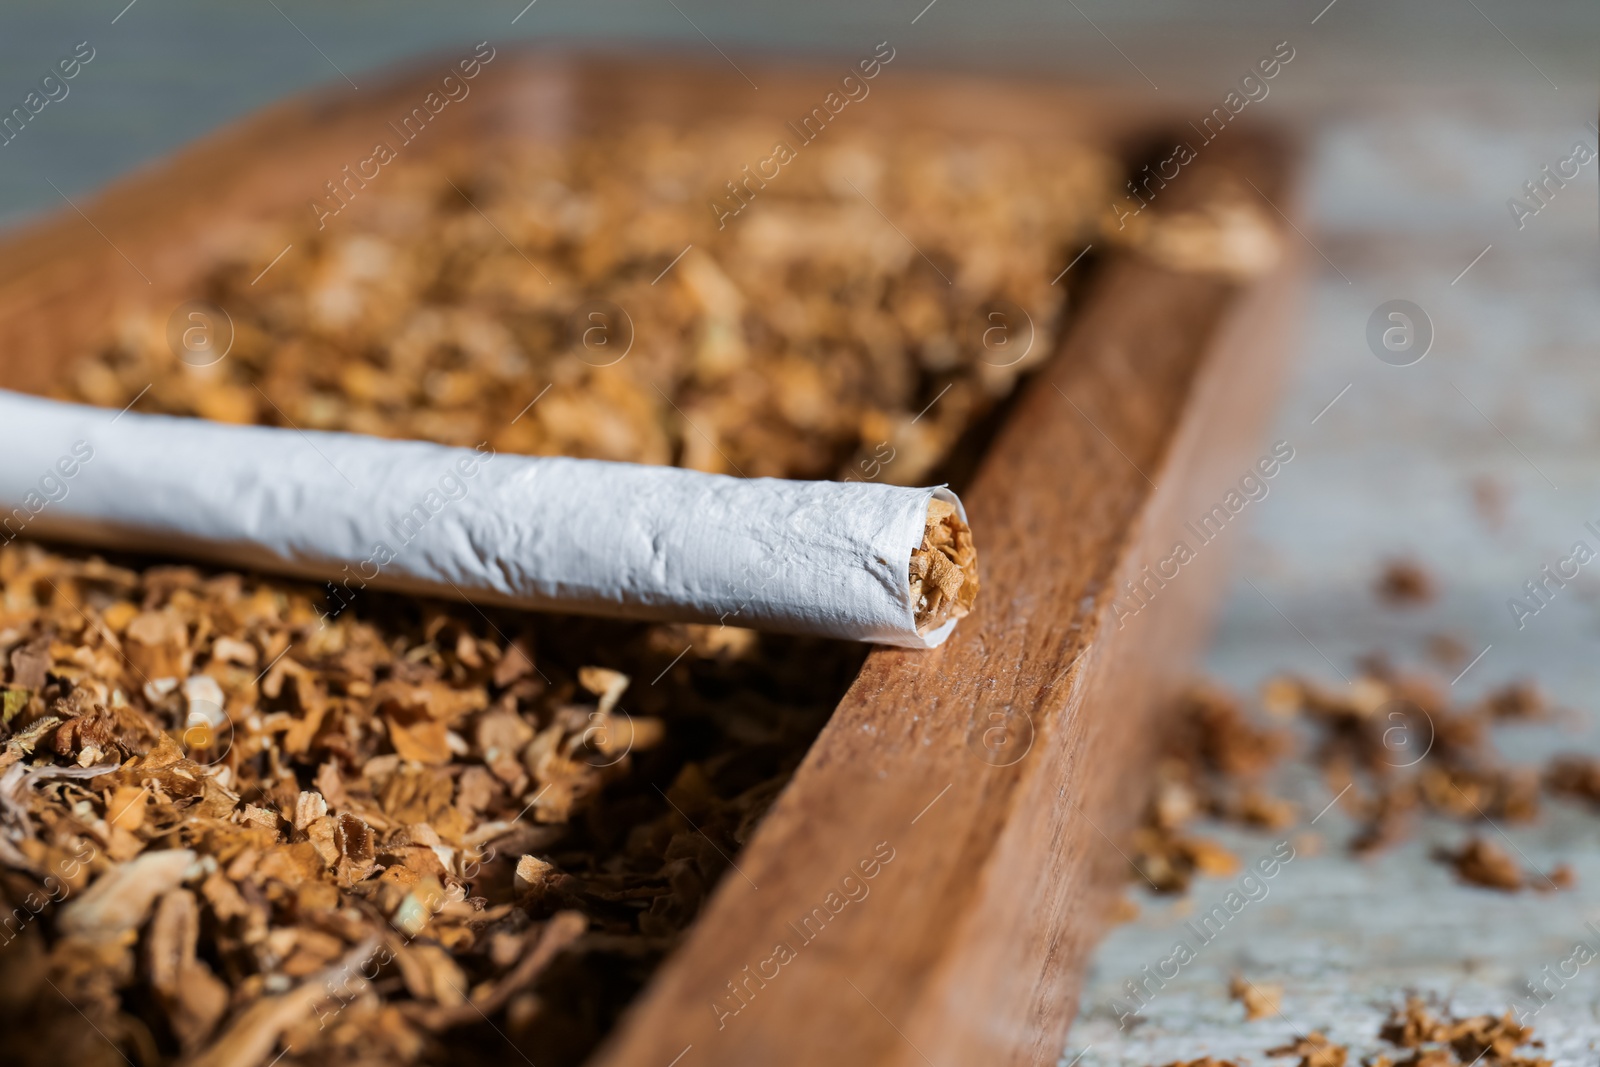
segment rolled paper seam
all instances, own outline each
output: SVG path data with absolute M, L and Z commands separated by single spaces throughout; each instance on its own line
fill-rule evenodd
M 118 412 L 0 391 L 0 543 L 25 534 L 95 547 L 159 552 L 327 581 L 330 614 L 370 587 L 536 609 L 649 620 L 713 623 L 922 648 L 936 647 L 950 635 L 956 619 L 919 634 L 908 571 L 911 554 L 922 543 L 931 499 L 948 500 L 965 523 L 961 502 L 945 487 L 909 488 L 867 483 L 745 479 L 658 466 L 512 455 L 419 442 Z

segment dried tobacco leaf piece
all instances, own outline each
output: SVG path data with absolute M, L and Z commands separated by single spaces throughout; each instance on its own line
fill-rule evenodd
M 333 828 L 333 840 L 340 856 L 339 864 L 341 877 L 347 884 L 363 879 L 372 869 L 376 861 L 375 839 L 372 829 L 358 817 L 349 813 L 342 813 L 335 820 Z
M 1299 810 L 1293 802 L 1268 795 L 1254 789 L 1248 789 L 1234 801 L 1218 812 L 1244 825 L 1260 829 L 1279 830 L 1292 826 L 1296 820 Z
M 12 720 L 27 708 L 33 695 L 32 690 L 11 688 L 0 688 L 0 724 L 9 725 Z
M 49 651 L 51 643 L 49 637 L 40 637 L 12 650 L 10 655 L 11 675 L 8 687 L 19 690 L 38 691 L 44 687 L 51 662 Z
M 1600 806 L 1600 759 L 1588 755 L 1564 754 L 1553 758 L 1546 769 L 1544 776 L 1545 787 L 1552 793 L 1586 801 L 1592 805 Z
M 75 713 L 57 729 L 52 746 L 56 755 L 73 759 L 82 767 L 90 767 L 99 762 L 109 751 L 114 755 L 116 724 L 110 713 L 103 707 L 96 705 L 85 712 L 78 712 L 76 708 L 62 707 Z
M 312 819 L 304 828 L 306 839 L 313 847 L 320 858 L 330 868 L 338 864 L 342 854 L 338 838 L 338 818 L 325 815 Z
M 213 642 L 211 648 L 211 658 L 213 662 L 226 663 L 247 667 L 254 667 L 258 661 L 258 654 L 254 645 L 249 642 L 226 636 L 219 636 Z
M 1257 775 L 1271 768 L 1288 750 L 1288 739 L 1281 731 L 1257 727 L 1250 722 L 1237 698 L 1216 687 L 1200 686 L 1190 690 L 1180 712 L 1192 725 L 1196 752 L 1209 769 L 1225 777 L 1239 777 Z
M 1320 1032 L 1312 1032 L 1299 1038 L 1291 1045 L 1266 1050 L 1266 1056 L 1300 1056 L 1298 1067 L 1344 1067 L 1348 1056 L 1348 1048 L 1332 1043 Z
M 503 651 L 493 670 L 492 681 L 496 687 L 505 688 L 520 679 L 536 672 L 527 639 L 522 636 L 511 641 Z
M 394 928 L 410 939 L 417 937 L 427 930 L 434 919 L 446 910 L 449 899 L 440 880 L 431 873 L 416 879 L 400 899 L 389 919 Z
M 1430 1047 L 1417 1050 L 1410 1056 L 1397 1062 L 1393 1067 L 1460 1067 L 1450 1050 L 1442 1047 Z M 1368 1067 L 1376 1067 L 1375 1063 Z
M 1566 890 L 1576 885 L 1576 878 L 1569 864 L 1560 864 L 1547 873 L 1525 872 L 1506 850 L 1490 840 L 1475 836 L 1457 851 L 1441 850 L 1436 857 L 1451 865 L 1460 879 L 1469 884 L 1511 892 L 1526 888 L 1546 892 Z
M 1447 1027 L 1430 1012 L 1420 998 L 1410 996 L 1402 1008 L 1392 1009 L 1389 1017 L 1379 1031 L 1379 1036 L 1384 1040 L 1399 1047 L 1409 1049 L 1421 1048 L 1422 1044 L 1444 1042 L 1447 1038 Z
M 438 946 L 420 942 L 414 942 L 400 946 L 395 955 L 395 961 L 408 992 L 419 1001 L 430 1001 L 445 1007 L 455 1007 L 465 1003 L 468 981 L 464 973 L 448 953 Z
M 615 707 L 630 683 L 630 677 L 619 671 L 593 666 L 580 667 L 578 674 L 579 683 L 587 690 L 600 698 L 598 711 L 601 715 L 608 713 Z
M 1507 1063 L 1514 1059 L 1516 1049 L 1530 1041 L 1533 1029 L 1515 1022 L 1511 1013 L 1498 1017 L 1483 1015 L 1456 1021 L 1451 1025 L 1448 1040 L 1452 1049 L 1462 1063 L 1472 1063 L 1486 1058 L 1486 1062 Z
M 1461 880 L 1469 884 L 1513 892 L 1524 887 L 1524 875 L 1520 866 L 1504 848 L 1492 841 L 1479 837 L 1474 837 L 1456 851 L 1441 851 L 1440 858 L 1450 863 Z
M 181 617 L 171 611 L 147 611 L 133 618 L 124 632 L 124 648 L 131 663 L 146 681 L 184 678 L 189 672 L 188 628 Z
M 1527 678 L 1507 684 L 1491 692 L 1484 700 L 1483 707 L 1489 718 L 1498 721 L 1534 721 L 1547 718 L 1550 713 L 1550 703 L 1536 682 Z
M 152 798 L 150 788 L 143 786 L 119 785 L 112 792 L 106 804 L 107 823 L 112 826 L 128 831 L 137 831 L 142 826 Z
M 1236 873 L 1241 863 L 1235 854 L 1219 844 L 1201 837 L 1174 833 L 1163 829 L 1148 826 L 1137 829 L 1133 834 L 1131 860 L 1135 875 L 1146 881 L 1161 893 L 1185 892 L 1195 874 L 1223 877 Z
M 517 861 L 513 884 L 519 899 L 533 905 L 541 906 L 558 894 L 562 887 L 572 880 L 563 874 L 555 864 L 531 855 L 523 855 Z
M 66 935 L 85 939 L 110 940 L 142 924 L 158 898 L 180 885 L 195 870 L 197 855 L 193 851 L 182 849 L 148 852 L 129 861 L 115 866 L 95 880 L 90 887 L 64 905 L 57 919 L 57 928 Z
M 192 1052 L 209 1036 L 227 1009 L 229 1001 L 228 987 L 218 979 L 207 964 L 195 957 L 201 919 L 195 894 L 185 889 L 175 889 L 160 897 L 146 938 L 145 953 L 150 982 L 184 1051 Z
M 1388 604 L 1398 606 L 1418 605 L 1433 600 L 1437 594 L 1437 586 L 1430 574 L 1416 561 L 1398 559 L 1389 561 L 1385 566 L 1377 582 L 1377 592 L 1379 597 Z
M 327 801 L 322 793 L 304 789 L 296 797 L 292 823 L 296 831 L 305 831 L 308 826 L 326 816 L 329 810 Z
M 1283 992 L 1282 986 L 1276 985 L 1259 985 L 1249 981 L 1242 976 L 1236 975 L 1229 982 L 1229 996 L 1244 1006 L 1247 1021 L 1254 1021 L 1272 1016 L 1279 1013 Z
M 1355 795 L 1353 805 L 1358 815 L 1364 819 L 1364 826 L 1350 842 L 1350 850 L 1357 854 L 1371 853 L 1398 843 L 1409 835 L 1414 821 L 1414 817 L 1421 804 L 1420 791 L 1413 780 L 1401 783 L 1380 786 L 1370 795 Z

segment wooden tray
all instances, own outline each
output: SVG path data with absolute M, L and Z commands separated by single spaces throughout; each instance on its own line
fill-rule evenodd
M 964 495 L 982 554 L 984 588 L 975 613 L 934 653 L 876 649 L 800 768 L 677 952 L 664 964 L 595 1061 L 599 1065 L 1054 1064 L 1072 1019 L 1082 970 L 1126 876 L 1115 844 L 1137 814 L 1158 713 L 1183 683 L 1203 640 L 1231 538 L 1205 548 L 1132 619 L 1116 619 L 1112 603 L 1142 570 L 1168 555 L 1185 519 L 1205 513 L 1255 462 L 1291 315 L 1299 248 L 1290 234 L 1281 268 L 1245 286 L 1161 268 L 1128 253 L 1103 253 L 1059 351 L 1025 388 Z M 406 112 L 444 73 L 447 60 L 279 105 L 0 243 L 0 384 L 43 390 L 125 301 L 180 303 L 244 223 L 295 213 L 389 117 Z M 631 119 L 803 114 L 838 77 L 834 68 L 742 63 L 758 91 L 728 66 L 657 57 L 501 51 L 454 113 L 418 142 L 422 153 L 503 136 L 553 138 Z M 1138 149 L 1181 123 L 1113 96 L 1050 86 L 918 74 L 901 64 L 886 69 L 852 123 L 1098 140 Z M 1287 208 L 1288 145 L 1229 129 L 1162 193 L 1164 209 L 1195 201 L 1223 171 L 1247 178 L 1263 197 Z

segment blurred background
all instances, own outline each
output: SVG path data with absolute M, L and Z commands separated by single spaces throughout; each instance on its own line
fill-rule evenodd
M 242 0 L 221 4 L 199 0 L 13 0 L 0 18 L 0 89 L 19 100 L 59 52 L 84 39 L 98 50 L 93 77 L 73 85 L 73 102 L 7 150 L 0 172 L 0 209 L 8 220 L 55 205 L 47 176 L 68 193 L 86 189 L 290 92 L 347 75 L 360 84 L 360 75 L 420 52 L 447 52 L 480 40 L 650 44 L 692 52 L 718 47 L 731 54 L 853 54 L 863 43 L 892 35 L 911 65 L 1047 75 L 1177 95 L 1217 96 L 1269 45 L 1288 38 L 1298 51 L 1292 75 L 1273 86 L 1274 106 L 1334 108 L 1357 99 L 1403 109 L 1420 88 L 1476 89 L 1503 108 L 1527 107 L 1521 123 L 1540 115 L 1593 118 L 1600 8 L 1583 0 L 1514 4 L 1501 0 L 1412 0 L 1399 4 L 1362 0 L 1238 0 L 1200 5 L 1173 0 L 965 3 L 954 0 L 854 3 L 826 0 L 805 5 L 717 0 L 525 1 L 346 0 L 333 4 L 293 0 Z M 1497 152 L 1449 163 L 1469 170 L 1510 163 Z M 1456 183 L 1443 173 L 1431 176 L 1441 193 Z
M 1466 702 L 1512 679 L 1531 677 L 1572 715 L 1501 738 L 1509 757 L 1535 763 L 1560 750 L 1600 751 L 1600 581 L 1588 570 L 1521 627 L 1506 603 L 1600 522 L 1600 238 L 1594 161 L 1536 205 L 1525 185 L 1596 139 L 1600 6 L 1589 0 L 1515 4 L 1502 0 L 1240 0 L 1202 5 L 1171 0 L 972 3 L 968 0 L 732 4 L 724 0 L 373 2 L 146 0 L 12 0 L 0 13 L 0 105 L 17 103 L 57 58 L 87 40 L 97 55 L 63 100 L 0 152 L 0 222 L 18 225 L 290 92 L 343 80 L 358 88 L 373 71 L 419 53 L 451 53 L 480 40 L 654 45 L 696 55 L 850 55 L 888 37 L 908 67 L 1047 76 L 1122 88 L 1202 116 L 1258 58 L 1288 40 L 1296 57 L 1241 121 L 1292 126 L 1306 141 L 1299 222 L 1313 276 L 1274 432 L 1297 452 L 1234 546 L 1237 569 L 1207 668 L 1243 694 L 1285 669 L 1335 685 L 1371 650 L 1424 668 L 1430 640 L 1446 632 L 1476 658 L 1458 673 L 1431 668 L 1450 697 Z M 1373 860 L 1353 861 L 1342 848 L 1354 825 L 1335 804 L 1272 888 L 1125 1028 L 1108 1004 L 1143 967 L 1164 956 L 1195 903 L 1148 896 L 1100 950 L 1063 1063 L 1157 1064 L 1209 1054 L 1251 1062 L 1315 1029 L 1366 1054 L 1391 1003 L 1413 990 L 1468 1011 L 1504 1012 L 1542 968 L 1564 958 L 1600 912 L 1600 823 L 1566 807 L 1504 836 L 1533 868 L 1571 864 L 1577 887 L 1557 895 L 1503 894 L 1458 884 L 1430 855 L 1462 839 L 1458 825 L 1431 825 Z M 1600 966 L 1583 970 L 1538 1014 L 1537 1031 L 1556 1064 L 1593 1064 L 1600 1025 Z M 1425 358 L 1404 367 L 1379 358 L 1368 342 L 1368 320 L 1393 299 L 1420 307 L 1432 334 Z M 1381 567 L 1395 557 L 1415 561 L 1434 579 L 1436 598 L 1401 612 L 1373 592 Z M 1279 1008 L 1252 1022 L 1226 991 L 1234 974 L 1283 991 Z M 1284 783 L 1306 820 L 1336 799 L 1313 774 Z M 1276 837 L 1216 831 L 1246 861 L 1270 850 Z M 1202 911 L 1232 883 L 1200 878 L 1191 895 Z

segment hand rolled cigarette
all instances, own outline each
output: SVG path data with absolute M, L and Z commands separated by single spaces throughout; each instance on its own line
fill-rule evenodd
M 0 543 L 25 534 L 109 549 L 152 551 L 328 581 L 329 614 L 335 614 L 368 587 L 536 609 L 648 620 L 714 623 L 923 648 L 940 645 L 973 602 L 978 586 L 975 552 L 960 501 L 948 489 L 728 477 L 660 466 L 513 455 L 427 443 L 119 412 L 0 392 Z

